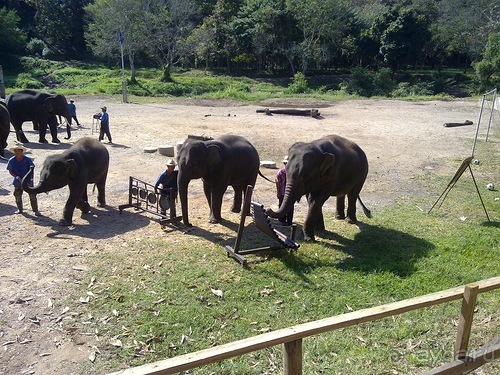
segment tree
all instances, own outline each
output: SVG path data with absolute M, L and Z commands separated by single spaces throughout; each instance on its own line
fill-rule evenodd
M 479 81 L 482 89 L 486 89 L 488 85 L 497 86 L 500 84 L 500 32 L 490 34 L 484 52 L 482 60 L 474 64 Z
M 435 40 L 439 41 L 444 45 L 448 56 L 455 56 L 463 59 L 464 72 L 470 66 L 470 62 L 479 60 L 487 42 L 489 33 L 499 29 L 500 21 L 500 5 L 498 0 L 463 0 L 457 3 L 455 0 L 441 0 L 439 3 L 439 15 L 434 32 L 435 34 Z
M 85 39 L 95 55 L 100 57 L 117 61 L 117 59 L 120 55 L 119 34 L 123 35 L 123 47 L 130 63 L 131 77 L 132 82 L 136 80 L 135 59 L 136 54 L 145 49 L 146 39 L 146 26 L 142 19 L 149 10 L 145 1 L 127 0 L 95 0 L 95 2 L 86 6 L 85 9 L 88 21 L 88 25 L 85 35 Z
M 321 60 L 325 60 L 331 57 L 324 48 L 327 44 L 340 46 L 342 37 L 344 33 L 347 22 L 346 21 L 349 16 L 345 3 L 339 0 L 311 0 L 307 1 L 299 0 L 287 0 L 287 7 L 294 16 L 301 31 L 302 35 L 302 40 L 295 46 L 300 63 L 302 73 L 305 73 L 308 69 L 312 59 Z
M 5 7 L 0 9 L 0 54 L 4 55 L 8 53 L 13 53 L 22 51 L 25 45 L 27 38 L 26 34 L 19 29 L 20 19 L 15 10 L 7 10 Z
M 258 61 L 261 68 L 268 68 L 275 69 L 281 65 L 279 61 L 283 60 L 288 62 L 292 74 L 296 74 L 294 45 L 300 42 L 301 38 L 301 34 L 296 22 L 291 12 L 287 9 L 285 0 L 247 0 L 238 13 L 233 22 L 233 26 L 235 31 L 238 44 L 238 54 L 247 56 L 247 61 Z
M 149 11 L 144 13 L 145 34 L 145 47 L 150 56 L 159 64 L 163 66 L 164 73 L 162 79 L 169 80 L 172 66 L 177 62 L 180 57 L 178 49 L 179 43 L 188 37 L 190 33 L 195 27 L 195 22 L 197 14 L 195 3 L 190 0 L 169 0 L 165 1 L 158 1 Z
M 92 0 L 61 0 L 57 1 L 49 0 L 25 0 L 25 2 L 35 9 L 34 24 L 35 36 L 44 41 L 46 45 L 50 46 L 51 53 L 56 56 L 63 59 L 68 59 L 80 57 L 82 52 L 86 49 L 83 33 L 84 26 L 82 21 L 84 12 L 82 8 Z
M 396 12 L 393 20 L 387 24 L 386 30 L 382 33 L 380 41 L 381 43 L 380 52 L 383 57 L 385 63 L 390 67 L 395 69 L 401 66 L 414 65 L 421 60 L 426 42 L 430 40 L 431 36 L 429 28 L 429 24 L 424 15 L 420 14 L 416 9 L 404 9 Z

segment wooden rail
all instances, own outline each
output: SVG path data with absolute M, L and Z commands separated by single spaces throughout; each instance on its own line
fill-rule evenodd
M 456 355 L 460 358 L 467 350 L 468 340 L 472 323 L 475 302 L 477 294 L 494 290 L 500 288 L 500 277 L 495 277 L 471 284 L 388 304 L 301 324 L 203 350 L 115 372 L 109 375 L 162 375 L 173 374 L 214 363 L 233 357 L 238 356 L 280 344 L 284 344 L 284 375 L 302 375 L 302 339 L 319 334 L 347 327 L 396 315 L 407 312 L 456 300 L 463 299 L 462 308 L 455 349 Z

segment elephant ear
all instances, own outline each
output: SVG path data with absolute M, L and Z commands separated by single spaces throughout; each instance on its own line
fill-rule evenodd
M 334 167 L 335 161 L 335 155 L 331 153 L 323 153 L 323 157 L 319 168 L 320 173 L 320 177 L 323 178 L 324 176 L 329 174 L 330 169 Z
M 66 160 L 68 175 L 69 179 L 75 179 L 78 175 L 78 167 L 76 161 L 73 159 L 69 159 L 67 160 Z
M 49 113 L 53 113 L 55 110 L 55 99 L 52 97 L 47 97 L 44 102 L 44 106 L 47 110 Z
M 210 172 L 212 172 L 217 169 L 218 165 L 221 163 L 222 159 L 222 152 L 219 146 L 214 144 L 212 145 L 208 145 L 207 148 L 207 166 Z

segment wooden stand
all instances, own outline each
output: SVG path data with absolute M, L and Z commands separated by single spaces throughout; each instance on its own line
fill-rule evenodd
M 158 193 L 153 185 L 130 176 L 129 179 L 129 203 L 119 206 L 120 214 L 123 209 L 133 207 L 137 210 L 140 210 L 148 212 L 152 214 L 160 216 L 160 220 L 159 221 L 160 225 L 164 226 L 169 223 L 179 222 L 182 218 L 182 216 L 177 216 L 176 213 L 175 198 L 174 194 L 170 194 L 169 209 L 168 207 L 169 212 L 168 216 L 161 214 L 162 209 L 163 198 L 160 193 Z
M 249 185 L 247 188 L 241 217 L 237 235 L 234 247 L 226 246 L 227 255 L 239 261 L 244 266 L 248 265 L 244 255 L 256 253 L 264 251 L 269 251 L 283 249 L 297 250 L 300 245 L 296 242 L 294 240 L 296 232 L 296 226 L 294 223 L 291 227 L 291 236 L 289 237 L 272 227 L 270 219 L 266 213 L 263 205 L 257 202 L 251 201 L 253 187 Z M 261 231 L 275 241 L 278 245 L 255 248 L 247 249 L 241 249 L 241 242 L 245 225 L 246 214 L 250 211 L 251 212 L 255 226 Z

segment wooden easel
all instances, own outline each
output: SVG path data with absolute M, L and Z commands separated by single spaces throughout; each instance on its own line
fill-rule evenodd
M 247 188 L 240 221 L 234 247 L 228 246 L 225 247 L 228 256 L 232 257 L 238 261 L 244 266 L 248 265 L 244 255 L 258 253 L 264 251 L 270 251 L 282 249 L 287 249 L 296 250 L 301 246 L 294 240 L 296 232 L 296 226 L 294 223 L 291 227 L 291 235 L 290 237 L 280 232 L 271 225 L 270 218 L 266 213 L 263 205 L 257 202 L 252 201 L 251 199 L 253 188 L 250 184 Z M 241 242 L 245 225 L 245 221 L 248 211 L 252 215 L 255 226 L 262 232 L 275 241 L 278 245 L 247 249 L 241 249 Z
M 490 223 L 490 219 L 483 201 L 478 187 L 471 168 L 470 164 L 474 156 L 470 156 L 463 160 L 462 164 L 457 171 L 454 176 L 448 184 L 446 188 L 428 212 L 428 215 L 441 199 L 442 200 L 438 207 L 441 207 L 448 194 L 459 179 L 462 175 L 466 169 L 469 169 L 475 186 L 488 221 Z

